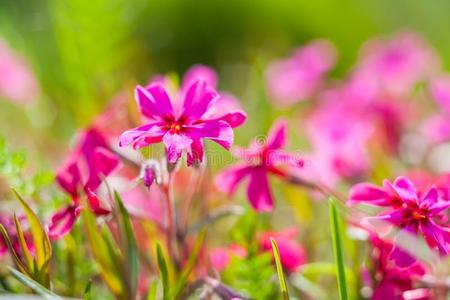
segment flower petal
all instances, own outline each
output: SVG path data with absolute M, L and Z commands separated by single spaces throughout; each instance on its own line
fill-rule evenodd
M 136 101 L 141 113 L 145 116 L 150 119 L 161 120 L 168 116 L 173 115 L 173 109 L 169 97 L 164 88 L 160 83 L 154 83 L 145 88 L 141 86 L 137 86 L 135 90 L 135 97 Z
M 57 172 L 56 176 L 56 180 L 63 190 L 65 190 L 75 201 L 78 197 L 78 190 L 81 186 L 81 175 L 76 161 L 71 161 L 65 165 L 60 169 Z
M 283 119 L 279 119 L 272 127 L 269 132 L 267 138 L 266 147 L 269 149 L 278 149 L 284 147 L 287 141 L 286 135 L 287 133 L 287 122 Z
M 232 129 L 230 125 L 224 121 L 218 120 L 210 120 L 197 124 L 186 127 L 187 132 L 186 135 L 190 136 L 193 140 L 205 138 L 210 139 L 217 143 L 226 149 L 230 149 L 234 139 L 234 134 Z
M 349 200 L 346 202 L 351 205 L 363 202 L 368 204 L 380 206 L 390 206 L 389 195 L 384 190 L 375 185 L 368 183 L 361 183 L 354 185 L 351 189 L 349 193 Z
M 420 228 L 428 245 L 433 248 L 437 248 L 437 249 L 441 255 L 446 255 L 450 254 L 450 229 L 442 227 L 438 225 L 431 220 L 427 220 L 420 223 Z
M 439 196 L 436 187 L 432 187 L 421 197 L 420 202 L 421 206 L 423 205 L 427 207 L 429 207 L 436 203 L 437 203 Z
M 78 217 L 80 212 L 81 207 L 77 205 L 71 204 L 61 209 L 54 214 L 51 218 L 50 222 L 48 226 L 48 233 L 49 237 L 53 240 L 59 239 L 63 237 L 69 233 Z
M 268 212 L 272 211 L 273 205 L 273 199 L 269 185 L 268 178 L 265 169 L 261 167 L 251 168 L 249 184 L 247 191 L 247 195 L 251 205 L 256 211 L 261 212 Z
M 101 182 L 103 178 L 107 176 L 111 173 L 117 168 L 119 164 L 119 160 L 118 156 L 105 148 L 96 148 L 92 154 L 91 162 L 88 167 L 89 167 L 89 178 L 85 186 L 87 188 L 93 191 L 97 189 Z
M 211 87 L 207 86 L 207 83 L 203 80 L 198 80 L 189 87 L 184 97 L 182 116 L 191 121 L 192 122 L 196 121 L 201 118 L 213 103 L 218 99 L 218 95 Z
M 435 216 L 439 214 L 443 211 L 448 210 L 446 209 L 450 208 L 450 200 L 441 200 L 443 201 L 439 201 L 429 207 L 429 215 L 431 216 Z
M 183 134 L 176 134 L 169 132 L 167 132 L 162 139 L 165 145 L 167 154 L 167 158 L 169 163 L 176 163 L 179 158 L 181 157 L 183 150 L 187 150 L 192 145 L 193 139 Z
M 238 164 L 231 166 L 222 171 L 216 176 L 215 180 L 215 184 L 217 188 L 221 191 L 229 194 L 233 194 L 236 190 L 239 183 L 243 180 L 245 176 L 249 175 L 252 169 L 252 168 L 245 164 Z
M 160 142 L 165 133 L 161 128 L 161 122 L 152 123 L 129 130 L 124 132 L 119 138 L 119 146 L 123 147 L 133 143 L 133 148 L 138 149 L 149 145 L 155 143 Z
M 418 201 L 417 192 L 414 186 L 414 185 L 408 178 L 400 176 L 400 177 L 396 178 L 396 179 L 393 184 L 391 184 L 392 189 L 397 193 L 404 202 L 416 203 L 416 205 Z
M 216 88 L 218 80 L 216 72 L 211 68 L 207 66 L 201 65 L 194 65 L 187 71 L 183 77 L 182 84 L 181 88 L 183 91 L 188 89 L 192 84 L 199 80 L 204 80 L 210 87 Z

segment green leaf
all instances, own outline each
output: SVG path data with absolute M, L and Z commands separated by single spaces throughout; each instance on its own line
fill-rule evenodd
M 157 298 L 157 280 L 154 280 L 151 285 L 147 294 L 147 296 L 146 300 L 156 300 Z
M 37 282 L 31 279 L 20 272 L 10 267 L 8 267 L 9 270 L 13 276 L 23 284 L 31 289 L 36 293 L 40 295 L 43 299 L 50 300 L 63 300 L 63 298 L 55 294 Z
M 93 214 L 87 211 L 82 211 L 82 217 L 91 251 L 94 258 L 99 267 L 102 278 L 114 295 L 124 298 L 125 291 L 122 280 L 122 271 L 120 268 L 121 262 L 119 253 L 117 253 L 117 245 L 113 245 L 112 239 L 108 234 L 106 228 L 100 231 L 97 228 Z
M 89 279 L 84 290 L 83 296 L 83 300 L 91 300 L 92 298 L 91 291 L 92 281 L 93 280 Z
M 38 269 L 41 270 L 43 266 L 47 265 L 51 257 L 52 248 L 49 240 L 48 236 L 45 231 L 37 216 L 15 189 L 13 191 L 20 203 L 24 210 L 28 220 L 29 221 L 34 244 L 36 251 L 35 259 L 36 259 Z
M 173 299 L 177 299 L 185 286 L 188 280 L 189 276 L 193 269 L 196 263 L 199 256 L 199 253 L 204 242 L 206 235 L 206 231 L 202 231 L 197 239 L 195 243 L 192 251 L 189 256 L 187 264 L 182 273 L 173 291 Z
M 278 277 L 282 294 L 284 300 L 289 300 L 289 298 L 287 286 L 280 258 L 280 256 L 277 244 L 274 238 L 269 239 L 271 240 L 272 248 L 275 260 Z
M 28 249 L 28 247 L 26 243 L 21 225 L 18 219 L 16 214 L 14 214 L 14 220 L 16 228 L 18 238 L 22 253 L 23 256 L 27 265 L 29 270 L 33 269 L 33 259 Z
M 339 300 L 345 300 L 349 299 L 348 296 L 346 279 L 345 272 L 344 260 L 342 243 L 341 236 L 340 225 L 340 221 L 334 200 L 331 197 L 329 200 L 330 213 L 331 235 L 332 235 L 333 249 L 336 265 L 337 276 L 339 295 Z
M 125 268 L 129 276 L 125 277 L 128 279 L 129 278 L 130 293 L 130 298 L 135 298 L 134 295 L 137 289 L 138 273 L 138 254 L 135 236 L 134 235 L 129 215 L 127 211 L 122 202 L 120 195 L 115 190 L 114 194 L 115 200 L 118 208 L 119 214 L 119 225 L 121 237 L 121 241 L 125 241 L 125 247 L 124 251 L 123 251 L 127 258 L 127 263 L 125 264 Z
M 157 249 L 156 247 L 157 253 L 157 257 L 160 274 L 163 287 L 163 300 L 168 300 L 169 298 L 169 286 L 168 271 L 166 261 L 163 254 L 161 247 L 159 243 L 157 243 Z

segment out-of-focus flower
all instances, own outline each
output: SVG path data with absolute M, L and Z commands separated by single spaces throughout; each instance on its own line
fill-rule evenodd
M 386 207 L 386 209 L 376 216 L 367 218 L 370 223 L 375 224 L 382 222 L 393 225 L 399 228 L 401 233 L 417 235 L 420 231 L 429 247 L 438 250 L 441 255 L 447 255 L 450 251 L 450 229 L 435 222 L 435 219 L 441 218 L 450 206 L 450 201 L 440 199 L 438 189 L 434 186 L 425 190 L 417 191 L 413 183 L 408 179 L 404 177 L 399 177 L 392 183 L 387 180 L 383 181 L 383 187 L 379 187 L 368 183 L 361 183 L 353 186 L 350 192 L 348 204 L 364 203 L 382 207 Z M 416 260 L 411 256 L 397 246 L 392 251 L 390 258 L 394 260 L 398 266 L 406 267 L 412 264 Z
M 422 126 L 422 130 L 431 143 L 435 144 L 445 142 L 450 140 L 450 76 L 441 78 L 435 79 L 430 82 L 430 88 L 431 94 L 433 98 L 436 102 L 440 111 L 436 114 L 426 120 Z
M 272 249 L 271 238 L 273 238 L 277 243 L 280 256 L 280 260 L 283 267 L 286 271 L 291 272 L 297 270 L 300 266 L 306 262 L 306 254 L 302 246 L 295 239 L 298 234 L 298 230 L 293 227 L 291 228 L 287 228 L 281 231 L 277 232 L 271 231 L 263 233 L 260 239 L 261 247 L 263 251 L 272 253 Z
M 147 124 L 124 132 L 120 138 L 120 147 L 132 144 L 135 149 L 144 147 L 154 143 L 163 142 L 166 148 L 167 158 L 170 163 L 174 163 L 181 157 L 183 150 L 187 152 L 188 166 L 203 160 L 203 139 L 209 139 L 229 150 L 233 140 L 233 132 L 232 128 L 241 125 L 246 115 L 241 111 L 228 111 L 222 110 L 218 101 L 220 97 L 210 83 L 211 79 L 196 70 L 199 78 L 191 83 L 188 75 L 189 85 L 182 85 L 180 96 L 183 101 L 171 100 L 163 85 L 159 82 L 154 82 L 146 87 L 137 86 L 135 94 L 137 103 L 143 116 L 151 122 Z
M 282 150 L 287 141 L 286 133 L 287 127 L 286 121 L 282 120 L 278 120 L 272 127 L 267 137 L 267 141 L 254 140 L 247 149 L 236 148 L 233 152 L 242 162 L 234 165 L 221 172 L 216 178 L 216 185 L 219 190 L 231 194 L 235 192 L 240 182 L 248 178 L 247 196 L 253 208 L 257 211 L 271 211 L 273 206 L 273 199 L 269 183 L 268 174 L 275 175 L 284 178 L 288 175 L 279 166 L 286 165 L 298 168 L 303 166 L 304 161 L 294 154 Z
M 374 130 L 373 125 L 368 117 L 359 112 L 358 108 L 354 107 L 351 103 L 343 101 L 337 102 L 330 99 L 318 106 L 306 122 L 306 130 L 311 142 L 313 148 L 313 152 L 310 157 L 312 174 L 313 178 L 318 179 L 325 184 L 332 186 L 341 178 L 358 178 L 368 170 L 370 166 L 369 156 L 367 152 L 367 144 Z
M 103 208 L 95 192 L 100 185 L 103 179 L 115 170 L 119 164 L 119 160 L 117 156 L 109 150 L 107 142 L 97 129 L 91 127 L 81 134 L 79 141 L 75 150 L 71 152 L 62 167 L 57 171 L 56 180 L 61 188 L 72 197 L 72 203 L 58 211 L 52 216 L 48 228 L 50 238 L 60 238 L 70 231 L 78 216 L 81 208 L 79 198 L 83 193 L 88 201 L 91 210 L 98 215 L 108 214 L 109 209 Z
M 413 292 L 414 283 L 426 273 L 426 269 L 424 265 L 419 262 L 415 262 L 415 263 L 406 268 L 401 268 L 391 263 L 389 257 L 392 251 L 395 247 L 393 243 L 386 240 L 382 240 L 374 234 L 370 234 L 370 240 L 373 247 L 371 260 L 373 269 L 373 277 L 376 282 L 372 284 L 374 289 L 371 299 L 374 300 L 399 299 L 405 299 L 402 294 L 406 292 L 409 293 Z M 409 298 L 412 299 L 428 299 L 426 298 Z M 427 295 L 429 296 L 427 289 Z M 425 295 L 422 292 L 421 295 Z
M 246 249 L 241 246 L 237 244 L 232 244 L 226 247 L 217 247 L 210 250 L 210 254 L 209 256 L 212 267 L 218 271 L 222 271 L 228 267 L 231 261 L 232 257 L 244 258 L 248 255 Z
M 39 86 L 28 64 L 22 57 L 15 53 L 10 49 L 5 41 L 0 38 L 0 98 L 5 98 L 19 104 L 30 104 L 34 102 L 39 95 Z
M 285 105 L 289 105 L 310 98 L 317 90 L 321 84 L 326 73 L 334 66 L 336 53 L 335 49 L 330 42 L 323 40 L 317 40 L 301 48 L 297 49 L 291 57 L 279 60 L 272 63 L 268 68 L 266 78 L 269 94 L 276 104 Z
M 415 33 L 409 32 L 400 32 L 388 40 L 380 38 L 370 40 L 362 49 L 355 76 L 364 76 L 372 80 L 379 90 L 398 96 L 408 94 L 411 92 L 415 84 L 427 80 L 431 75 L 437 71 L 440 64 L 437 56 L 434 51 L 420 36 Z

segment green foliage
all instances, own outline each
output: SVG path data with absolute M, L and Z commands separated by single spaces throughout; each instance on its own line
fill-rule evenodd
M 168 300 L 170 291 L 169 288 L 170 284 L 169 283 L 169 278 L 167 264 L 163 253 L 160 245 L 158 243 L 156 248 L 158 264 L 159 269 L 161 282 L 163 287 L 163 300 Z
M 335 258 L 335 262 L 337 275 L 337 279 L 339 292 L 339 300 L 345 300 L 349 299 L 348 297 L 346 277 L 345 273 L 344 254 L 344 250 L 342 245 L 342 241 L 340 227 L 340 220 L 334 200 L 330 198 L 329 200 L 330 212 L 330 217 L 331 233 L 333 244 L 333 250 Z
M 63 298 L 55 294 L 37 282 L 24 275 L 24 274 L 12 268 L 8 268 L 13 276 L 23 284 L 31 289 L 42 297 L 42 299 L 49 300 L 63 300 Z
M 279 250 L 277 244 L 275 240 L 271 238 L 271 242 L 273 253 L 275 260 L 278 277 L 280 285 L 281 292 L 284 300 L 289 300 L 289 295 L 285 277 L 284 278 L 284 273 L 281 261 Z

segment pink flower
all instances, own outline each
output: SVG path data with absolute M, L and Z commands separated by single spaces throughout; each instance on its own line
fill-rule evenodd
M 282 264 L 284 269 L 289 272 L 295 271 L 302 265 L 306 262 L 306 255 L 304 250 L 302 246 L 294 239 L 298 234 L 298 230 L 293 227 L 277 232 L 270 231 L 263 234 L 260 239 L 260 244 L 263 251 L 272 253 L 271 238 L 275 239 L 277 243 L 280 255 L 280 260 Z
M 246 249 L 236 244 L 232 244 L 226 247 L 217 247 L 210 250 L 210 261 L 213 268 L 220 272 L 227 268 L 231 262 L 232 257 L 244 258 L 248 255 Z
M 355 75 L 358 76 L 366 76 L 372 79 L 379 89 L 394 95 L 404 95 L 410 93 L 415 84 L 428 79 L 428 77 L 436 71 L 439 65 L 439 61 L 433 49 L 417 34 L 410 32 L 402 32 L 395 35 L 390 40 L 382 39 L 374 39 L 369 41 L 363 48 L 361 52 L 360 62 Z
M 312 96 L 320 85 L 325 75 L 334 65 L 336 56 L 334 47 L 330 42 L 323 40 L 317 40 L 301 48 L 297 49 L 291 57 L 273 62 L 268 68 L 266 78 L 269 94 L 277 104 L 284 105 L 288 105 L 305 100 Z
M 426 269 L 424 265 L 419 262 L 415 262 L 415 263 L 406 268 L 401 268 L 391 263 L 389 257 L 395 246 L 392 242 L 378 238 L 375 234 L 371 234 L 370 239 L 373 249 L 372 256 L 370 260 L 373 264 L 372 266 L 373 276 L 375 280 L 374 289 L 371 299 L 374 300 L 397 299 L 407 299 L 402 296 L 405 292 L 410 294 L 414 291 L 417 295 L 417 290 L 413 290 L 414 285 L 414 283 L 426 273 Z M 412 299 L 420 299 L 418 298 L 409 298 Z
M 0 214 L 0 224 L 2 224 L 6 230 L 10 239 L 15 252 L 22 256 L 20 243 L 15 224 L 13 216 L 9 215 Z M 24 215 L 17 216 L 19 221 L 24 232 L 24 236 L 27 247 L 30 252 L 34 254 L 34 246 L 32 236 L 30 231 L 29 233 L 29 226 Z M 4 255 L 8 250 L 6 242 L 0 233 L 0 257 Z
M 218 189 L 229 194 L 233 194 L 236 190 L 240 182 L 248 178 L 247 196 L 253 208 L 257 211 L 271 211 L 273 206 L 273 199 L 269 183 L 268 174 L 276 175 L 283 178 L 287 175 L 279 166 L 284 165 L 299 167 L 303 167 L 303 160 L 299 159 L 295 154 L 289 153 L 282 150 L 287 141 L 286 132 L 286 122 L 283 120 L 278 120 L 272 127 L 265 142 L 261 144 L 261 141 L 255 139 L 248 149 L 236 149 L 235 155 L 244 161 L 234 165 L 221 172 L 216 178 L 216 185 Z
M 36 100 L 39 95 L 39 86 L 27 62 L 21 57 L 13 52 L 4 41 L 0 38 L 0 98 L 6 98 L 20 104 L 30 104 Z
M 450 229 L 441 225 L 436 222 L 437 219 L 444 217 L 445 212 L 450 206 L 450 201 L 443 200 L 439 195 L 437 188 L 433 186 L 423 191 L 417 191 L 413 183 L 408 179 L 404 177 L 399 177 L 392 183 L 385 179 L 381 188 L 368 183 L 361 183 L 353 186 L 350 192 L 348 204 L 364 203 L 386 208 L 378 216 L 367 218 L 371 223 L 382 222 L 393 225 L 399 228 L 401 232 L 409 234 L 416 235 L 420 232 L 429 246 L 439 251 L 441 255 L 447 255 L 450 251 Z M 389 257 L 394 260 L 398 266 L 405 267 L 411 265 L 415 260 L 412 256 L 406 253 L 396 246 Z
M 450 76 L 441 78 L 435 79 L 430 82 L 430 87 L 431 95 L 438 105 L 440 111 L 425 121 L 422 126 L 422 130 L 427 138 L 433 143 L 440 143 L 445 142 L 450 140 Z
M 81 193 L 85 194 L 92 211 L 98 215 L 106 214 L 110 211 L 101 206 L 100 200 L 96 196 L 95 192 L 100 185 L 104 177 L 106 177 L 118 167 L 119 163 L 118 157 L 110 151 L 107 142 L 97 129 L 91 128 L 83 132 L 75 149 L 68 157 L 68 158 L 61 168 L 57 171 L 56 180 L 60 187 L 72 197 L 72 203 L 58 211 L 53 215 L 48 226 L 49 234 L 50 238 L 60 238 L 69 232 L 74 224 L 78 216 L 81 209 L 79 199 Z
M 168 162 L 174 163 L 181 157 L 183 150 L 187 152 L 188 166 L 203 160 L 203 139 L 209 139 L 229 150 L 233 140 L 233 128 L 242 124 L 245 114 L 241 111 L 224 111 L 217 107 L 220 97 L 211 85 L 211 79 L 203 75 L 191 82 L 188 76 L 189 84 L 182 86 L 180 95 L 182 99 L 181 105 L 173 106 L 165 87 L 159 82 L 152 83 L 145 88 L 140 86 L 136 88 L 135 95 L 138 106 L 143 116 L 149 120 L 148 124 L 124 132 L 120 138 L 120 147 L 132 144 L 135 149 L 140 148 L 156 143 L 163 142 L 166 149 Z M 175 99 L 173 103 L 178 104 Z

